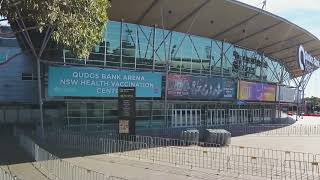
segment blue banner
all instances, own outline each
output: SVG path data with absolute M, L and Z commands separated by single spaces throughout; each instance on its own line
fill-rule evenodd
M 146 72 L 137 72 L 122 70 L 106 69 L 82 67 L 49 67 L 48 82 L 48 96 L 62 96 L 85 97 L 118 97 L 118 87 L 136 87 L 136 97 L 161 97 L 161 92 L 162 76 L 160 73 Z

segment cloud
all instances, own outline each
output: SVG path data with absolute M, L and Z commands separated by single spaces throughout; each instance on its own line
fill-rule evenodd
M 267 0 L 267 11 L 277 14 L 282 13 L 286 11 L 297 10 L 309 10 L 320 11 L 320 1 L 318 0 Z M 242 2 L 255 6 L 259 5 L 259 7 L 262 7 L 262 4 L 263 0 L 239 0 Z
M 318 0 L 289 0 L 268 0 L 267 3 L 267 11 L 270 7 L 270 11 L 274 13 L 282 13 L 286 11 L 298 10 L 313 11 L 320 11 L 320 1 Z

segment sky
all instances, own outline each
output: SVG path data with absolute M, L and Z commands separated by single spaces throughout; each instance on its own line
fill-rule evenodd
M 266 10 L 277 15 L 282 17 L 294 23 L 307 30 L 316 36 L 320 39 L 320 0 L 267 0 Z M 320 70 L 318 70 L 313 73 L 305 92 L 307 97 L 315 96 L 316 97 L 320 97 Z M 263 4 L 262 5 L 263 0 L 239 0 L 239 1 L 261 8 Z

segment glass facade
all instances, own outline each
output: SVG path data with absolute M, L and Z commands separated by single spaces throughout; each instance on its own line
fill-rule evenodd
M 105 101 L 103 102 L 67 102 L 66 105 L 67 110 L 66 115 L 66 124 L 71 125 L 77 125 L 86 124 L 90 125 L 103 124 L 116 124 L 118 121 L 118 105 L 117 101 Z M 136 123 L 137 127 L 164 127 L 165 125 L 164 118 L 165 120 L 164 101 L 136 101 Z
M 290 76 L 285 66 L 278 61 L 255 51 L 242 48 L 229 43 L 207 38 L 200 37 L 182 33 L 165 30 L 155 27 L 150 27 L 122 22 L 109 21 L 107 25 L 107 29 L 104 34 L 104 40 L 94 48 L 88 59 L 84 59 L 80 61 L 70 54 L 69 50 L 64 50 L 64 55 L 63 59 L 65 63 L 81 63 L 85 65 L 102 67 L 106 68 L 127 69 L 141 71 L 153 71 L 174 74 L 188 74 L 196 76 L 218 76 L 227 77 L 239 80 L 256 81 L 287 85 L 290 81 Z M 257 123 L 272 119 L 275 115 L 275 106 L 270 104 L 263 104 L 245 105 L 239 106 L 232 102 L 195 102 L 168 102 L 166 107 L 164 96 L 160 99 L 154 100 L 155 99 L 139 100 L 136 104 L 136 123 L 137 127 L 175 127 L 204 125 L 209 123 L 214 124 Z M 117 100 L 106 99 L 105 101 L 97 102 L 93 100 L 84 103 L 80 101 L 66 102 L 67 109 L 66 118 L 69 125 L 85 124 L 102 124 L 117 123 L 118 119 Z M 163 79 L 163 87 L 165 87 L 165 79 Z
M 79 61 L 72 56 L 68 50 L 64 51 L 64 62 L 79 63 L 98 66 L 116 68 L 122 68 L 138 70 L 148 70 L 165 72 L 167 64 L 170 73 L 186 74 L 190 74 L 208 76 L 221 76 L 249 80 L 285 84 L 290 78 L 286 69 L 280 62 L 251 50 L 247 50 L 228 43 L 220 41 L 162 29 L 154 27 L 149 27 L 133 24 L 110 21 L 107 25 L 107 29 L 104 34 L 104 40 L 94 48 L 89 58 L 82 61 Z
M 136 129 L 145 128 L 181 127 L 207 126 L 216 125 L 235 124 L 262 123 L 270 122 L 275 116 L 276 109 L 274 105 L 270 104 L 250 104 L 241 106 L 230 103 L 200 102 L 189 103 L 183 102 L 168 103 L 168 109 L 165 108 L 165 101 L 136 101 Z M 103 124 L 117 124 L 118 118 L 117 101 L 91 102 L 66 102 L 66 115 L 64 125 L 74 126 L 85 125 L 89 127 L 97 127 Z

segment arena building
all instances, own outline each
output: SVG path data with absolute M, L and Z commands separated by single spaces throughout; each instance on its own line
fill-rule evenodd
M 1 72 L 0 99 L 0 123 L 34 123 L 39 120 L 39 100 L 43 101 L 45 125 L 89 125 L 118 123 L 118 87 L 136 87 L 136 128 L 177 127 L 188 127 L 232 124 L 265 123 L 276 121 L 280 113 L 279 109 L 285 107 L 298 106 L 304 95 L 304 89 L 313 71 L 319 67 L 320 47 L 320 40 L 304 29 L 280 17 L 263 10 L 232 0 L 117 0 L 111 2 L 112 6 L 109 10 L 109 17 L 104 34 L 104 40 L 95 48 L 87 59 L 77 59 L 67 49 L 56 50 L 56 54 L 41 59 L 41 79 L 38 78 L 36 62 L 31 55 L 21 49 L 22 42 L 18 43 L 16 37 L 3 35 L 11 28 L 1 27 L 0 50 L 0 68 Z M 41 80 L 41 98 L 38 97 L 37 82 Z

